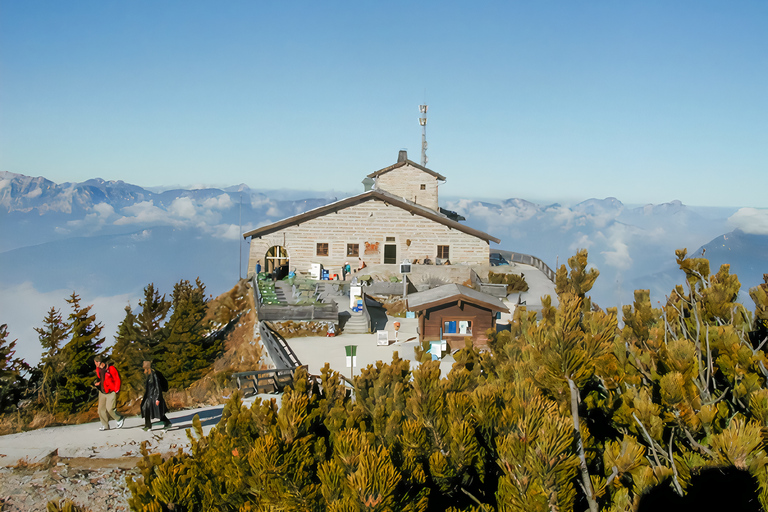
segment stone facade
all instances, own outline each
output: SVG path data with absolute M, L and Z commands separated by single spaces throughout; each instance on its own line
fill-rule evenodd
M 394 259 L 399 264 L 403 259 L 420 260 L 427 256 L 434 261 L 438 255 L 438 246 L 448 246 L 448 259 L 453 263 L 487 263 L 489 256 L 489 245 L 488 241 L 431 220 L 380 200 L 372 199 L 264 235 L 260 238 L 255 236 L 250 239 L 249 275 L 254 272 L 257 259 L 263 262 L 269 247 L 280 246 L 287 248 L 290 268 L 302 272 L 308 272 L 312 263 L 319 263 L 336 274 L 347 260 L 354 269 L 358 263 L 358 257 L 347 255 L 347 244 L 358 244 L 359 256 L 367 265 L 384 263 L 385 246 L 394 246 Z M 328 256 L 317 256 L 317 243 L 328 244 Z M 436 199 L 436 180 L 424 172 L 431 179 Z
M 438 212 L 438 178 L 406 162 L 404 166 L 398 167 L 376 176 L 375 180 L 374 189 L 383 190 Z

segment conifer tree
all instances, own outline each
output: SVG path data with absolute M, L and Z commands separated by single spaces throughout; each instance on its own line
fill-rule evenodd
M 122 376 L 126 391 L 131 395 L 137 395 L 143 391 L 143 378 L 142 364 L 143 360 L 150 360 L 155 358 L 159 346 L 164 338 L 163 324 L 171 306 L 171 302 L 166 300 L 165 295 L 160 295 L 159 291 L 155 289 L 154 284 L 151 283 L 144 288 L 144 299 L 139 302 L 140 311 L 135 315 L 129 305 L 125 309 L 126 315 L 118 327 L 115 344 L 112 349 L 111 356 Z
M 293 389 L 283 394 L 282 403 L 256 401 L 249 410 L 236 397 L 227 405 L 220 424 L 205 437 L 197 419 L 191 457 L 181 452 L 166 461 L 145 452 L 141 478 L 129 482 L 134 510 L 355 510 L 561 512 L 592 510 L 632 512 L 642 494 L 653 486 L 665 485 L 681 496 L 687 492 L 693 475 L 706 468 L 733 466 L 751 473 L 759 484 L 761 504 L 768 505 L 768 458 L 763 439 L 768 426 L 768 371 L 764 346 L 750 339 L 768 302 L 763 286 L 749 290 L 756 307 L 754 314 L 737 302 L 740 284 L 727 265 L 711 275 L 707 261 L 676 253 L 685 281 L 654 309 L 647 289 L 635 292 L 635 304 L 623 307 L 623 326 L 619 327 L 617 310 L 594 308 L 587 295 L 597 275 L 583 250 L 557 271 L 558 307 L 545 297 L 541 316 L 518 307 L 509 332 L 488 332 L 490 351 L 481 352 L 470 344 L 454 355 L 456 362 L 447 376 L 441 376 L 438 363 L 423 359 L 415 370 L 395 355 L 391 364 L 378 363 L 363 370 L 351 383 L 325 366 L 319 385 L 298 370 Z
M 136 327 L 136 317 L 133 313 L 131 308 L 128 304 L 125 308 L 125 316 L 118 326 L 115 342 L 110 353 L 110 357 L 121 375 L 122 389 L 131 397 L 136 396 L 143 391 L 143 377 L 142 364 L 143 360 L 149 358 L 146 346 L 142 343 Z
M 12 341 L 8 339 L 7 323 L 0 325 L 0 413 L 4 412 L 12 406 L 16 404 L 21 397 L 25 389 L 26 385 L 24 374 L 29 371 L 29 367 L 24 361 L 19 358 L 15 357 L 15 350 L 16 340 Z
M 70 328 L 68 324 L 64 322 L 59 310 L 51 307 L 43 321 L 43 327 L 34 329 L 38 334 L 39 342 L 44 350 L 39 364 L 35 369 L 33 379 L 37 388 L 38 401 L 48 412 L 53 412 L 56 408 L 59 384 L 61 384 L 64 367 L 64 361 L 60 349 L 69 336 Z
M 171 302 L 167 300 L 165 295 L 160 295 L 159 291 L 155 289 L 154 284 L 150 283 L 144 289 L 144 299 L 138 303 L 141 310 L 136 316 L 135 322 L 139 335 L 150 351 L 154 349 L 162 339 L 163 335 L 162 330 L 163 324 L 172 304 Z
M 221 341 L 208 339 L 208 323 L 205 319 L 207 308 L 207 301 L 205 295 L 205 285 L 197 278 L 194 285 L 187 280 L 180 280 L 174 287 L 172 299 L 172 314 L 164 328 L 164 339 L 156 346 L 157 367 L 166 377 L 171 387 L 183 388 L 189 385 L 200 377 L 205 369 L 213 362 L 221 347 Z
M 73 309 L 68 318 L 71 329 L 71 338 L 61 351 L 62 365 L 61 382 L 57 389 L 59 408 L 64 412 L 73 412 L 86 408 L 96 395 L 92 385 L 95 380 L 93 358 L 101 352 L 101 346 L 104 340 L 100 335 L 103 328 L 102 324 L 96 322 L 95 315 L 91 313 L 92 306 L 81 307 L 79 297 L 74 291 L 67 301 Z

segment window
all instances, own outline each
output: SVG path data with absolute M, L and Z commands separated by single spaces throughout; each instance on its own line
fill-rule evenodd
M 395 237 L 386 237 L 386 242 L 395 242 Z
M 470 336 L 472 335 L 472 320 L 449 320 L 444 322 L 443 331 L 443 335 Z
M 425 184 L 421 184 L 420 186 L 420 190 L 426 190 L 426 186 Z
M 446 260 L 449 259 L 449 246 L 445 245 L 438 245 L 437 248 L 437 258 L 444 259 Z
M 317 243 L 317 250 L 316 255 L 319 256 L 328 256 L 329 254 L 329 244 L 327 243 Z
M 347 244 L 347 256 L 350 257 L 359 257 L 359 244 Z

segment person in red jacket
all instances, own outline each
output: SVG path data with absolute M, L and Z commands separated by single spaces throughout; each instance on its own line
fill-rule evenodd
M 100 419 L 102 425 L 99 430 L 109 430 L 109 415 L 115 420 L 117 428 L 122 428 L 125 419 L 116 411 L 116 400 L 121 384 L 119 373 L 115 367 L 101 356 L 96 356 L 94 360 L 97 379 L 93 384 L 99 390 L 98 407 L 98 412 Z

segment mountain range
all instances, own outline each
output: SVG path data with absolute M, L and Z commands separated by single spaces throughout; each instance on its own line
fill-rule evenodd
M 245 273 L 248 247 L 240 235 L 246 231 L 326 204 L 346 195 L 338 192 L 254 190 L 243 184 L 225 188 L 152 190 L 124 182 L 93 179 L 80 183 L 56 183 L 43 178 L 0 171 L 0 323 L 8 323 L 11 339 L 18 338 L 17 354 L 34 364 L 41 352 L 33 327 L 40 326 L 47 310 L 53 306 L 68 315 L 65 299 L 74 291 L 88 304 L 93 304 L 98 319 L 105 324 L 106 343 L 110 344 L 127 304 L 136 309 L 143 287 L 152 282 L 163 293 L 169 294 L 178 280 L 201 278 L 213 296 L 226 291 Z M 660 301 L 682 278 L 676 267 L 674 249 L 686 248 L 691 256 L 705 252 L 714 273 L 722 263 L 731 263 L 731 272 L 738 274 L 743 286 L 743 300 L 751 306 L 746 290 L 762 282 L 762 273 L 768 273 L 768 209 L 689 207 L 677 201 L 657 205 L 629 206 L 615 198 L 589 199 L 574 205 L 553 204 L 539 205 L 517 197 L 497 202 L 466 198 L 442 197 L 440 206 L 466 217 L 464 223 L 502 239 L 494 248 L 535 255 L 554 269 L 581 248 L 589 249 L 590 262 L 602 273 L 591 293 L 594 301 L 605 308 L 630 303 L 634 289 L 651 288 L 653 300 Z

